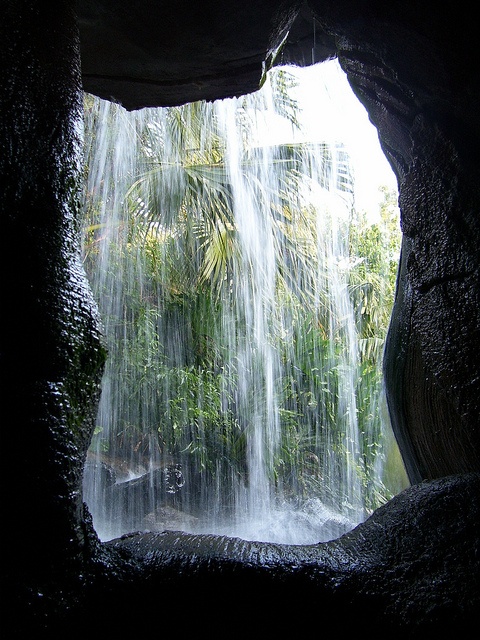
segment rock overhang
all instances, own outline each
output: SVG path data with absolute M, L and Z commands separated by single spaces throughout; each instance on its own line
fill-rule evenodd
M 81 0 L 76 3 L 80 35 L 83 85 L 86 91 L 105 99 L 120 103 L 128 110 L 149 107 L 174 106 L 199 100 L 212 100 L 243 95 L 259 90 L 265 70 L 278 63 L 303 65 L 322 61 L 335 55 L 334 39 L 316 27 L 312 12 L 305 3 L 294 0 L 267 0 L 260 3 L 254 0 L 238 3 L 227 3 L 214 0 L 198 3 L 187 0 L 166 3 L 149 0 L 139 3 Z

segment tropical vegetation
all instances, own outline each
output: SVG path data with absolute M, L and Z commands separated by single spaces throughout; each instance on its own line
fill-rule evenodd
M 131 114 L 86 95 L 84 262 L 104 319 L 109 356 L 94 448 L 113 459 L 130 460 L 131 466 L 146 458 L 181 464 L 187 478 L 202 477 L 227 499 L 238 483 L 250 483 L 252 431 L 260 421 L 265 472 L 272 486 L 293 501 L 315 495 L 333 503 L 338 497 L 325 477 L 344 479 L 346 460 L 353 467 L 367 509 L 373 509 L 393 494 L 378 470 L 391 451 L 382 385 L 382 354 L 393 300 L 400 239 L 395 194 L 385 190 L 378 215 L 355 211 L 354 182 L 347 152 L 341 145 L 290 143 L 264 148 L 252 145 L 252 119 L 256 109 L 265 109 L 261 96 L 234 101 L 231 116 L 241 134 L 232 148 L 216 104 L 198 103 Z M 285 69 L 272 72 L 275 109 L 296 128 L 299 111 L 292 93 L 294 80 Z M 320 193 L 327 203 L 341 201 L 342 215 L 336 219 L 328 205 L 316 205 Z M 344 399 L 347 375 L 353 397 Z M 358 439 L 352 445 L 352 412 Z

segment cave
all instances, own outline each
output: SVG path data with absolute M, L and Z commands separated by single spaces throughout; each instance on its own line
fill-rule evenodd
M 202 632 L 217 635 L 308 633 L 321 630 L 416 637 L 439 632 L 467 637 L 480 618 L 480 448 L 478 423 L 480 391 L 480 267 L 478 87 L 473 13 L 457 5 L 394 0 L 383 2 L 268 0 L 264 2 L 157 2 L 6 0 L 1 30 L 1 161 L 3 240 L 3 414 L 2 441 L 8 486 L 3 492 L 3 637 L 59 638 L 73 632 L 101 635 Z M 93 431 L 106 355 L 99 316 L 80 261 L 78 191 L 82 176 L 80 158 L 83 90 L 131 109 L 243 95 L 258 90 L 265 70 L 281 63 L 307 65 L 336 57 L 378 131 L 382 148 L 397 177 L 403 239 L 395 302 L 385 353 L 385 385 L 391 421 L 411 485 L 352 531 L 330 542 L 301 546 L 248 542 L 220 536 L 135 532 L 104 544 L 99 541 L 82 495 L 83 468 Z

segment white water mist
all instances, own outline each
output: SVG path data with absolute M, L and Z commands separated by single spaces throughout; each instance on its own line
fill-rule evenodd
M 355 211 L 355 187 L 351 159 L 341 143 L 309 140 L 300 104 L 296 106 L 285 74 L 253 96 L 167 109 L 146 109 L 128 114 L 120 106 L 87 97 L 86 124 L 85 263 L 103 317 L 110 354 L 105 373 L 97 426 L 85 472 L 84 491 L 99 536 L 106 540 L 134 530 L 177 529 L 296 544 L 311 543 L 334 538 L 362 521 L 372 506 L 372 495 L 383 491 L 382 444 L 390 438 L 388 420 L 378 409 L 382 402 L 379 356 L 373 361 L 375 386 L 367 391 L 363 381 L 358 302 L 352 294 L 352 270 L 356 263 L 351 254 L 349 231 Z M 296 133 L 289 142 L 265 143 L 265 122 L 274 116 L 277 99 L 281 99 L 282 126 Z M 367 460 L 373 446 L 379 452 L 375 460 Z M 362 398 L 373 398 L 367 408 Z

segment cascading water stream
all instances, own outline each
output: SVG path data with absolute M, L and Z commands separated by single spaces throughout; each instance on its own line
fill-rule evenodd
M 393 447 L 388 421 L 382 412 L 381 357 L 359 348 L 367 339 L 361 320 L 368 303 L 371 282 L 354 285 L 354 271 L 365 258 L 352 254 L 351 226 L 356 204 L 351 160 L 342 144 L 301 137 L 302 105 L 295 104 L 287 73 L 280 70 L 257 94 L 243 98 L 127 113 L 119 106 L 86 96 L 85 160 L 86 164 L 84 262 L 103 317 L 109 353 L 95 433 L 85 470 L 84 493 L 101 540 L 136 530 L 177 529 L 296 544 L 332 539 L 361 522 L 377 500 L 390 498 L 381 462 Z M 265 140 L 264 123 L 272 123 L 280 110 L 282 128 L 289 130 L 289 139 Z
M 272 189 L 271 156 L 265 148 L 265 157 L 256 158 L 247 169 L 245 165 L 245 151 L 238 120 L 238 100 L 227 100 L 216 103 L 216 115 L 219 125 L 226 135 L 225 162 L 231 193 L 234 218 L 242 257 L 238 266 L 234 327 L 245 327 L 240 339 L 236 338 L 232 353 L 238 366 L 238 381 L 239 413 L 247 418 L 246 439 L 246 463 L 248 482 L 237 486 L 235 500 L 235 517 L 225 531 L 246 537 L 260 527 L 265 520 L 272 517 L 275 499 L 272 481 L 273 461 L 280 444 L 280 424 L 277 382 L 281 375 L 279 355 L 271 339 L 276 300 L 276 262 L 273 224 L 269 209 L 276 194 Z M 254 186 L 266 185 L 269 193 L 260 195 Z

